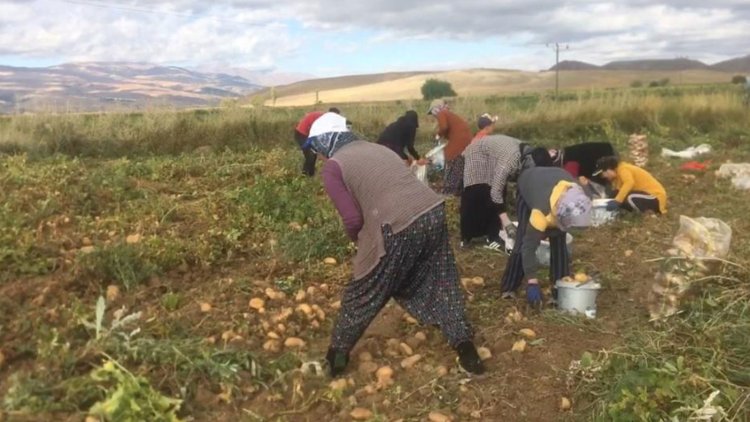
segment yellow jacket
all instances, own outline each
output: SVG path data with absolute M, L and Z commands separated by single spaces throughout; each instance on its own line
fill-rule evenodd
M 617 176 L 612 185 L 619 190 L 618 194 L 615 200 L 620 203 L 624 203 L 627 199 L 628 195 L 633 192 L 644 192 L 657 198 L 659 202 L 660 210 L 662 214 L 667 212 L 667 196 L 665 188 L 647 171 L 630 163 L 621 162 L 616 169 Z

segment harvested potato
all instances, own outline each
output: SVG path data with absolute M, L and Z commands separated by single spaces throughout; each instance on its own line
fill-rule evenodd
M 114 285 L 109 285 L 106 290 L 106 296 L 107 302 L 114 302 L 118 300 L 120 296 L 120 290 L 118 286 Z
M 562 396 L 560 404 L 560 408 L 563 412 L 564 411 L 570 410 L 572 405 L 570 400 L 567 398 Z
M 200 311 L 203 313 L 207 313 L 211 311 L 212 309 L 212 307 L 210 303 L 204 302 L 202 303 L 200 303 Z
M 387 387 L 393 383 L 393 380 L 392 380 L 394 372 L 390 366 L 383 366 L 377 370 L 376 374 L 377 382 L 377 387 L 382 389 Z
M 323 260 L 324 264 L 333 266 L 337 264 L 337 260 L 336 259 L 331 257 L 328 257 Z
M 533 330 L 529 329 L 525 328 L 527 329 L 523 329 L 519 330 L 519 334 L 524 337 L 528 339 L 532 339 L 536 338 L 536 334 Z
M 436 372 L 439 377 L 441 377 L 447 375 L 449 372 L 448 368 L 445 366 L 441 365 L 436 368 Z
M 337 310 L 341 309 L 341 301 L 339 300 L 335 302 L 334 301 L 331 305 L 331 307 L 333 310 Z
M 513 344 L 512 349 L 513 352 L 523 353 L 526 349 L 527 343 L 524 339 L 517 341 Z
M 480 287 L 485 285 L 485 281 L 483 277 L 474 277 L 472 280 L 472 284 L 475 286 Z
M 378 366 L 377 363 L 370 361 L 360 362 L 358 369 L 359 372 L 363 374 L 370 374 L 374 373 L 378 370 Z
M 298 302 L 303 302 L 306 298 L 307 295 L 305 291 L 304 290 L 300 290 L 296 293 L 295 297 L 295 301 Z
M 412 368 L 415 364 L 421 360 L 422 356 L 418 354 L 409 357 L 402 360 L 400 364 L 402 368 L 407 369 L 408 369 Z
M 303 304 L 298 305 L 296 309 L 296 311 L 304 314 L 309 319 L 310 319 L 314 316 L 313 309 L 310 305 L 306 303 L 301 303 Z
M 279 352 L 281 348 L 281 344 L 278 340 L 270 339 L 263 344 L 263 349 L 266 351 L 274 353 Z
M 259 311 L 264 308 L 265 304 L 264 300 L 260 298 L 252 298 L 249 302 L 249 307 L 254 310 Z
M 276 333 L 272 331 L 267 333 L 267 337 L 270 339 L 274 339 L 279 340 L 280 338 L 280 336 Z
M 372 354 L 366 351 L 362 351 L 358 356 L 358 360 L 361 362 L 368 362 L 373 360 Z
M 401 344 L 400 342 L 399 349 L 401 350 L 404 355 L 409 356 L 413 355 L 413 349 L 407 344 L 402 342 Z
M 419 332 L 417 332 L 414 337 L 419 341 L 422 342 L 427 340 L 427 337 L 425 333 L 421 331 Z
M 350 417 L 355 420 L 367 420 L 371 418 L 372 418 L 373 414 L 370 410 L 364 408 L 358 407 L 357 407 L 350 412 Z
M 342 378 L 343 379 L 339 379 L 332 381 L 329 385 L 329 387 L 333 390 L 337 390 L 342 391 L 346 389 L 348 385 L 348 384 L 347 380 Z
M 428 416 L 428 420 L 431 422 L 451 422 L 452 419 L 448 416 L 445 415 L 439 412 L 433 411 L 431 412 L 430 412 Z
M 589 276 L 587 274 L 580 272 L 575 274 L 574 279 L 577 282 L 581 283 L 585 282 L 589 280 Z
M 492 353 L 491 352 L 488 348 L 484 347 L 477 348 L 477 352 L 479 356 L 482 361 L 490 359 L 492 357 Z
M 129 244 L 136 244 L 140 242 L 142 238 L 143 237 L 139 234 L 131 234 L 133 235 L 128 235 L 126 238 L 126 243 Z
M 627 250 L 624 252 L 624 256 L 627 257 L 629 257 L 633 255 L 634 251 L 632 250 Z
M 295 337 L 288 337 L 284 342 L 284 346 L 288 348 L 302 348 L 306 345 L 305 341 L 299 338 Z

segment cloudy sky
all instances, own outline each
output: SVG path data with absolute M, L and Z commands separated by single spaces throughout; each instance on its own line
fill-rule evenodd
M 427 1 L 405 0 L 232 0 L 211 2 L 204 0 L 128 0 L 118 1 L 80 0 L 0 0 L 0 65 L 44 66 L 73 61 L 141 61 L 204 68 L 242 68 L 311 74 L 322 76 L 404 70 L 494 67 L 538 70 L 554 64 L 554 54 L 545 44 L 557 41 L 569 45 L 562 58 L 600 63 L 624 58 L 668 58 L 683 56 L 713 62 L 750 53 L 750 0 L 625 0 L 608 2 L 588 0 L 433 0 Z

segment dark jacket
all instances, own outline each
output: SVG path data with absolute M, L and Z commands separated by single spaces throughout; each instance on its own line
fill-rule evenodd
M 379 137 L 377 143 L 386 146 L 398 154 L 404 160 L 409 159 L 404 151 L 406 148 L 414 160 L 419 160 L 420 156 L 414 146 L 417 128 L 419 127 L 418 120 L 418 116 L 415 111 L 411 110 L 386 127 Z

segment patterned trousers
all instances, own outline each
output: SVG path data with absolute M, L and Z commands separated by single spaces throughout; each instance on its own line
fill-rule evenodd
M 502 279 L 502 292 L 514 292 L 520 287 L 524 277 L 535 277 L 534 274 L 524 275 L 523 264 L 521 249 L 524 237 L 530 220 L 531 210 L 519 193 L 517 202 L 518 228 L 516 240 L 514 247 L 505 269 Z M 547 231 L 550 243 L 550 282 L 554 290 L 554 282 L 570 274 L 570 259 L 566 244 L 566 233 L 556 229 Z
M 391 298 L 395 299 L 400 305 L 422 324 L 439 326 L 452 348 L 473 338 L 473 332 L 465 314 L 463 294 L 459 286 L 459 277 L 453 253 L 450 247 L 444 205 L 441 204 L 417 219 L 405 229 L 395 235 L 387 225 L 383 230 L 386 254 L 375 269 L 364 278 L 350 282 L 344 291 L 341 310 L 332 333 L 331 348 L 345 352 L 351 351 L 373 319 Z
M 463 155 L 459 155 L 458 157 L 452 160 L 446 160 L 445 167 L 443 193 L 447 195 L 459 196 L 463 189 L 463 181 L 464 175 L 465 159 Z

